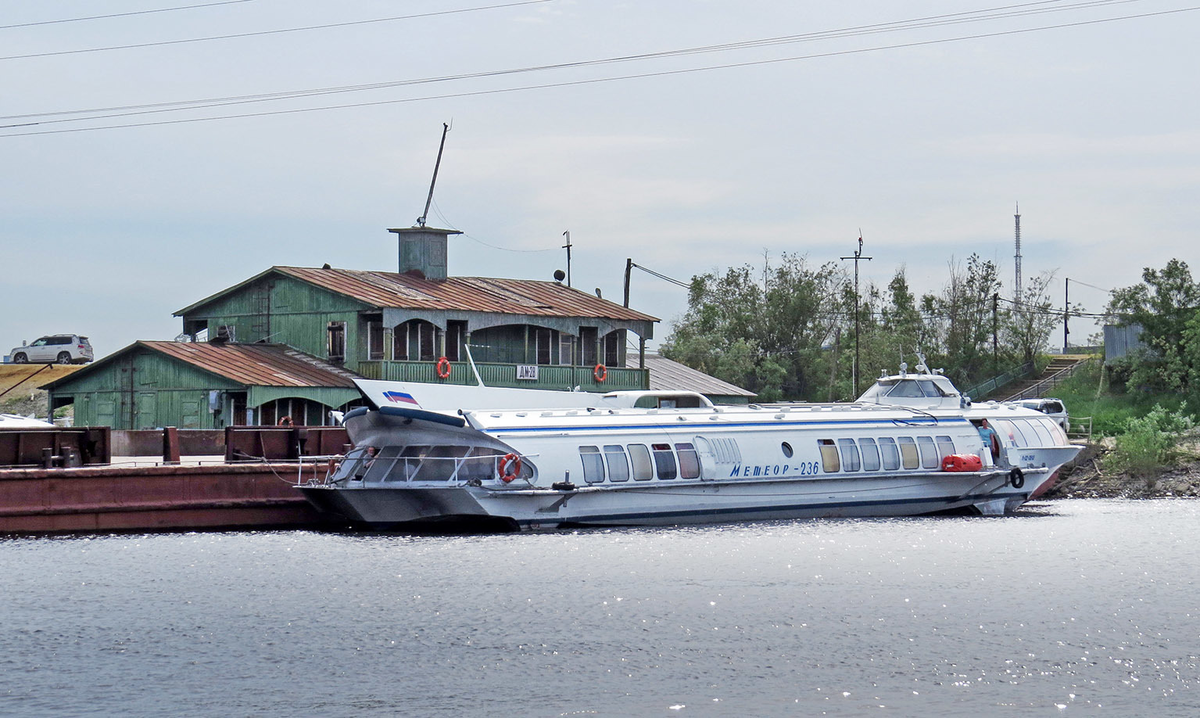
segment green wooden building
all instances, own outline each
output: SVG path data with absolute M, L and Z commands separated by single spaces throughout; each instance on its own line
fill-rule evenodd
M 344 409 L 360 399 L 353 377 L 417 382 L 476 383 L 475 370 L 488 386 L 605 391 L 650 388 L 649 374 L 640 361 L 657 319 L 557 282 L 447 276 L 447 238 L 457 231 L 417 227 L 392 230 L 399 238 L 398 272 L 276 266 L 179 310 L 186 341 L 140 341 L 43 388 L 50 392 L 50 410 L 73 404 L 76 425 L 106 425 L 125 430 L 168 426 L 207 429 L 243 424 L 275 424 L 284 416 L 301 425 L 327 425 L 330 411 Z M 638 355 L 628 356 L 630 333 L 638 338 Z
M 367 378 L 425 382 L 476 383 L 465 352 L 468 346 L 483 381 L 491 386 L 600 391 L 649 388 L 648 371 L 626 361 L 629 334 L 637 336 L 641 355 L 658 319 L 556 282 L 446 275 L 446 238 L 457 231 L 418 227 L 390 230 L 399 236 L 399 272 L 277 266 L 175 312 L 182 318 L 184 332 L 198 341 L 219 337 L 235 343 L 273 342 L 287 345 Z
M 193 429 L 218 429 L 232 425 L 277 424 L 287 416 L 294 425 L 332 425 L 329 411 L 357 405 L 361 399 L 351 372 L 325 364 L 287 346 L 272 344 L 187 343 L 167 341 L 140 341 L 43 387 L 49 393 L 51 410 L 73 404 L 76 426 L 108 426 L 119 429 L 148 429 L 166 426 Z

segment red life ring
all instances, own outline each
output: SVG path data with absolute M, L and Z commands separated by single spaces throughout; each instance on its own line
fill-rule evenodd
M 283 427 L 293 427 L 294 423 L 290 416 L 284 416 L 278 420 L 277 425 Z
M 597 382 L 603 383 L 607 376 L 607 371 L 606 367 L 602 364 L 597 364 L 594 369 L 593 374 Z
M 437 376 L 442 379 L 446 379 L 450 377 L 452 368 L 450 362 L 447 357 L 443 356 L 437 361 L 436 370 Z
M 522 469 L 522 460 L 520 456 L 513 453 L 508 453 L 502 459 L 499 465 L 499 471 L 501 480 L 507 484 L 519 477 Z

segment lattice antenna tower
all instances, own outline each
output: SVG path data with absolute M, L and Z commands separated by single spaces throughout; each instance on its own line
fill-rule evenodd
M 1017 203 L 1015 217 L 1015 271 L 1014 294 L 1014 302 L 1018 304 L 1021 302 L 1022 294 L 1022 266 L 1021 243 L 1021 225 L 1020 227 L 1021 216 L 1019 212 L 1019 203 Z

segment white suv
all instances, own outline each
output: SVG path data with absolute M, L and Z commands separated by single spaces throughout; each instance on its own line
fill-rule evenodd
M 1069 432 L 1070 425 L 1068 412 L 1064 404 L 1061 400 L 1053 398 L 1032 398 L 1019 400 L 1011 403 L 1016 405 L 1035 410 L 1048 415 L 1062 428 L 1064 432 Z
M 65 364 L 90 362 L 94 359 L 93 350 L 87 337 L 71 334 L 46 335 L 29 344 L 13 348 L 10 354 L 12 363 L 54 363 Z

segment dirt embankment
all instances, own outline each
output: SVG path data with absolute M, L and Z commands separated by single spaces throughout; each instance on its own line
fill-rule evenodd
M 40 390 L 40 386 L 64 377 L 81 368 L 82 365 L 2 364 L 0 371 L 0 412 L 25 416 L 33 414 L 44 419 L 47 411 L 47 392 Z
M 1143 498 L 1200 497 L 1200 460 L 1189 460 L 1177 467 L 1150 476 L 1134 476 L 1105 470 L 1103 459 L 1108 450 L 1106 446 L 1097 443 L 1087 445 L 1074 461 L 1064 466 L 1054 487 L 1042 498 Z

